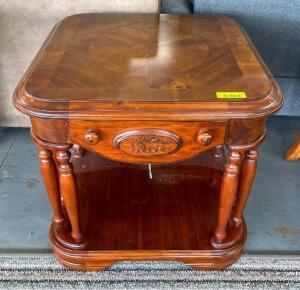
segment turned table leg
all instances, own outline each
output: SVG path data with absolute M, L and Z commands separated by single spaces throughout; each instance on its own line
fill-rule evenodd
M 242 222 L 243 216 L 243 212 L 245 208 L 248 198 L 255 176 L 257 165 L 257 163 L 258 153 L 256 149 L 252 149 L 245 153 L 245 155 L 241 170 L 240 177 L 238 192 L 237 197 L 236 208 L 233 220 L 238 227 Z
M 222 158 L 223 156 L 223 146 L 221 145 L 217 145 L 214 150 L 213 155 L 215 158 Z
M 213 239 L 213 244 L 217 243 L 221 243 L 226 238 L 227 234 L 227 229 L 228 223 L 230 218 L 233 205 L 236 195 L 238 182 L 239 172 L 239 163 L 241 159 L 241 154 L 237 151 L 229 150 L 228 159 L 228 163 L 225 168 L 225 170 L 222 181 L 220 195 L 219 206 L 218 221 L 217 225 Z
M 72 164 L 70 163 L 71 153 L 67 150 L 59 150 L 56 155 L 56 157 L 59 163 L 58 169 L 59 171 L 59 180 L 61 193 L 63 197 L 64 201 L 71 225 L 72 230 L 71 234 L 76 242 L 81 242 L 83 238 L 81 232 L 79 222 L 78 206 L 76 185 L 73 170 Z
M 41 172 L 46 189 L 48 193 L 48 197 L 53 211 L 53 222 L 56 224 L 60 224 L 64 221 L 61 207 L 61 203 L 58 184 L 56 168 L 54 162 L 52 158 L 52 151 L 45 149 L 40 149 L 39 154 L 40 166 Z

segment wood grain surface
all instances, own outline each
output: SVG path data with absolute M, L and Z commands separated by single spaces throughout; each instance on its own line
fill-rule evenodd
M 171 118 L 199 119 L 210 116 L 216 118 L 259 116 L 269 114 L 277 110 L 282 103 L 282 95 L 277 85 L 242 29 L 232 20 L 223 16 L 203 15 L 108 14 L 84 14 L 70 17 L 64 20 L 55 27 L 25 75 L 16 92 L 14 100 L 18 108 L 28 114 L 41 117 L 49 116 L 58 118 L 67 114 L 73 117 L 83 117 L 125 119 L 160 119 Z M 217 92 L 244 92 L 247 98 L 217 98 Z

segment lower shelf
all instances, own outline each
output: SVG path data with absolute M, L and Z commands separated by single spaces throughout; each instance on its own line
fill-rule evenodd
M 86 245 L 84 249 L 71 249 L 66 240 L 70 239 L 70 227 L 66 224 L 56 228 L 51 226 L 51 239 L 55 254 L 62 264 L 73 269 L 98 270 L 121 260 L 178 260 L 199 269 L 216 269 L 225 267 L 233 263 L 240 256 L 246 236 L 246 229 L 245 224 L 238 228 L 232 226 L 227 238 L 229 247 L 225 249 L 214 249 L 210 241 L 217 223 L 218 207 L 218 194 L 225 161 L 224 158 L 214 158 L 210 151 L 195 158 L 182 162 L 165 165 L 157 165 L 153 166 L 150 174 L 148 166 L 119 163 L 88 153 L 83 158 L 73 162 L 78 187 L 81 229 L 86 239 Z

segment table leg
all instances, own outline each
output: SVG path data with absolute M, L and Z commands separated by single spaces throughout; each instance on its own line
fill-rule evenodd
M 77 159 L 81 159 L 84 155 L 86 151 L 86 150 L 79 145 L 77 144 L 73 144 L 73 158 Z
M 61 203 L 58 184 L 56 168 L 54 162 L 52 158 L 52 151 L 42 148 L 40 148 L 39 154 L 40 166 L 41 172 L 46 189 L 48 193 L 48 197 L 53 211 L 53 221 L 55 224 L 59 224 L 63 223 L 64 218 L 62 212 Z
M 213 155 L 215 158 L 222 158 L 223 156 L 223 145 L 217 145 L 214 150 Z
M 248 151 L 247 151 L 242 165 L 238 190 L 238 191 L 235 214 L 233 219 L 236 225 L 239 226 L 242 222 L 243 216 L 243 212 L 245 208 L 251 188 L 254 180 L 257 166 L 258 151 L 256 149 L 252 149 Z
M 79 243 L 84 239 L 81 233 L 79 222 L 78 206 L 77 197 L 77 192 L 75 179 L 74 177 L 72 164 L 70 162 L 71 155 L 68 149 L 66 150 L 59 150 L 56 155 L 56 157 L 59 163 L 58 169 L 59 171 L 59 180 L 61 193 L 64 199 L 64 201 L 71 225 L 72 230 L 71 234 L 75 241 Z
M 228 156 L 228 163 L 225 168 L 225 170 L 222 181 L 220 194 L 219 205 L 218 223 L 215 232 L 213 239 L 218 243 L 222 243 L 222 241 L 226 238 L 227 234 L 227 229 L 228 223 L 230 218 L 233 205 L 236 195 L 238 182 L 239 172 L 239 163 L 241 159 L 241 155 L 240 152 L 236 151 L 230 149 Z

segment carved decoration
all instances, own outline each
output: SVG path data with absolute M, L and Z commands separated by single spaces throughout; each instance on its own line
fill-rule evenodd
M 144 157 L 165 155 L 169 155 L 174 153 L 179 150 L 182 144 L 182 139 L 176 134 L 166 130 L 156 129 L 138 129 L 134 130 L 127 131 L 116 136 L 113 141 L 114 147 L 127 154 L 133 156 L 139 157 Z

